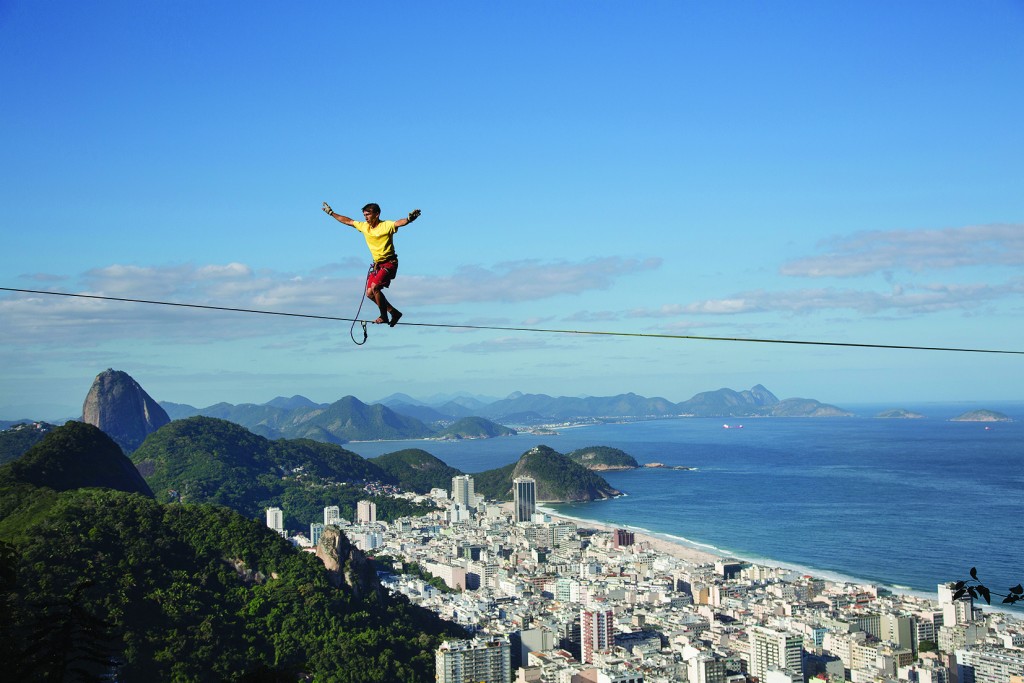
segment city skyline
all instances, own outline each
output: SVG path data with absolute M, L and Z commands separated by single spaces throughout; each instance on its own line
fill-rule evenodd
M 159 400 L 194 405 L 258 402 L 300 394 L 322 403 L 353 394 L 371 402 L 398 391 L 419 397 L 455 392 L 501 397 L 516 391 L 562 396 L 636 394 L 680 401 L 707 389 L 765 384 L 781 396 L 813 396 L 830 403 L 1018 400 L 1024 369 L 1017 355 L 695 340 L 699 337 L 1018 351 L 1024 288 L 1024 132 L 1017 121 L 1024 95 L 1015 85 L 1024 64 L 1024 9 L 1013 1 L 838 5 L 793 1 L 738 8 L 659 2 L 634 6 L 534 2 L 466 7 L 398 2 L 382 7 L 311 2 L 297 7 L 111 2 L 95 8 L 61 0 L 51 4 L 8 2 L 0 12 L 0 87 L 6 95 L 0 135 L 11 172 L 0 191 L 5 248 L 0 260 L 0 419 L 55 419 L 75 414 L 93 376 L 110 366 L 132 374 Z M 356 219 L 367 201 L 381 204 L 385 220 L 424 213 L 395 237 L 401 267 L 387 295 L 405 315 L 397 328 L 370 325 L 365 346 L 350 340 L 369 257 L 361 235 L 322 214 L 321 202 Z M 81 294 L 344 319 L 329 320 L 51 296 L 9 290 Z M 386 38 L 396 49 L 368 50 L 365 44 Z

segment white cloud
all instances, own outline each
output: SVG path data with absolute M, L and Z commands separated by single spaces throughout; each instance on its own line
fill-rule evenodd
M 234 262 L 226 265 L 209 265 L 200 267 L 196 271 L 197 277 L 201 279 L 225 279 L 251 276 L 252 272 L 250 268 L 243 264 Z
M 449 277 L 411 277 L 403 280 L 400 269 L 397 282 L 410 283 L 403 294 L 406 299 L 414 303 L 444 304 L 480 302 L 515 302 L 539 300 L 564 294 L 578 294 L 590 291 L 610 289 L 619 278 L 645 270 L 657 269 L 661 264 L 660 259 L 630 259 L 618 257 L 606 257 L 577 262 L 544 262 L 532 260 L 498 264 L 491 268 L 468 265 Z
M 0 313 L 6 322 L 0 340 L 48 344 L 73 337 L 76 344 L 93 344 L 114 336 L 120 339 L 152 338 L 195 344 L 203 340 L 274 336 L 282 333 L 271 321 L 285 318 L 202 310 L 203 306 L 342 318 L 352 318 L 362 302 L 364 315 L 368 309 L 362 293 L 362 272 L 346 277 L 326 277 L 322 274 L 341 269 L 335 265 L 320 271 L 321 275 L 301 275 L 266 270 L 256 271 L 241 262 L 222 264 L 151 266 L 116 264 L 92 269 L 80 275 L 81 288 L 66 285 L 64 292 L 172 304 L 166 306 L 40 295 L 0 297 Z M 489 269 L 471 265 L 450 276 L 401 278 L 401 301 L 411 306 L 520 302 L 613 287 L 618 279 L 643 269 L 657 268 L 661 261 L 611 257 L 577 262 L 525 261 L 499 264 Z M 490 315 L 476 319 L 509 326 L 508 319 Z
M 784 275 L 802 277 L 850 277 L 888 271 L 904 271 L 917 272 L 977 266 L 1024 266 L 1024 224 L 998 224 L 933 230 L 903 231 L 871 231 L 831 239 L 821 245 L 828 250 L 824 254 L 800 258 L 783 265 L 779 272 Z
M 547 348 L 551 347 L 545 340 L 538 337 L 503 337 L 462 345 L 453 345 L 450 350 L 468 353 L 482 353 L 486 354 L 512 352 Z
M 1024 293 L 1024 279 L 998 284 L 896 284 L 887 292 L 832 288 L 807 288 L 788 291 L 757 290 L 739 293 L 723 299 L 709 299 L 686 304 L 665 306 L 657 309 L 636 309 L 629 312 L 630 317 L 642 318 L 690 315 L 729 315 L 774 312 L 803 314 L 831 310 L 851 310 L 861 314 L 899 313 L 909 315 L 951 310 L 973 311 L 979 306 Z

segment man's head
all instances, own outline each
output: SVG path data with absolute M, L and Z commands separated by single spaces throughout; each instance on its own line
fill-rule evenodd
M 379 205 L 375 203 L 369 203 L 363 207 L 362 211 L 366 221 L 372 225 L 375 225 L 379 220 L 381 209 Z

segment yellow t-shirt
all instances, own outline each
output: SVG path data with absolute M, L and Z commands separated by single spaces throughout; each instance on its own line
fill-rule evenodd
M 363 221 L 353 221 L 353 227 L 363 234 L 374 262 L 384 261 L 396 257 L 393 242 L 393 236 L 397 231 L 394 221 L 381 221 L 372 229 L 368 223 Z

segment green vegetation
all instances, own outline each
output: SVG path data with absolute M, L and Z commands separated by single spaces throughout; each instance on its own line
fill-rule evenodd
M 591 500 L 612 497 L 619 494 L 602 477 L 547 446 L 538 446 L 523 454 L 517 462 L 501 468 L 474 475 L 475 490 L 486 497 L 498 500 L 512 500 L 512 479 L 522 476 L 529 476 L 536 480 L 537 501 L 566 501 Z
M 298 680 L 306 676 L 318 681 L 433 681 L 433 651 L 444 637 L 460 637 L 462 631 L 397 595 L 333 587 L 320 560 L 293 547 L 262 524 L 218 505 L 160 504 L 147 492 L 121 490 L 95 483 L 103 477 L 96 464 L 119 473 L 121 464 L 131 467 L 109 439 L 90 426 L 78 424 L 56 430 L 19 460 L 0 467 L 0 568 L 0 655 L 11 680 L 94 680 L 113 671 L 122 680 Z M 118 475 L 108 479 L 116 488 L 134 485 Z M 95 488 L 76 488 L 75 479 L 89 482 Z M 44 473 L 55 486 L 37 484 Z
M 388 572 L 393 572 L 396 563 L 400 566 L 400 573 L 417 577 L 434 588 L 443 593 L 457 593 L 461 591 L 449 587 L 442 578 L 433 575 L 416 562 L 410 562 L 389 556 L 382 555 L 372 558 L 376 564 L 384 567 Z
M 307 531 L 310 523 L 323 520 L 323 507 L 339 505 L 343 519 L 353 519 L 357 501 L 369 498 L 377 504 L 378 519 L 389 521 L 402 516 L 421 516 L 433 508 L 390 497 L 368 497 L 362 486 L 367 482 L 398 483 L 398 479 L 376 464 L 337 445 L 307 439 L 270 441 L 228 421 L 204 417 L 195 417 L 170 423 L 153 434 L 131 456 L 161 502 L 213 503 L 229 507 L 249 518 L 261 519 L 267 507 L 281 507 L 285 512 L 286 529 Z
M 377 519 L 381 521 L 391 521 L 403 517 L 420 517 L 436 508 L 414 503 L 405 499 L 386 496 L 369 496 L 361 487 L 346 485 L 311 487 L 293 481 L 285 483 L 280 494 L 268 499 L 259 506 L 262 511 L 269 507 L 280 507 L 285 513 L 284 523 L 287 530 L 308 532 L 310 523 L 323 521 L 323 507 L 338 505 L 342 519 L 353 520 L 357 503 L 362 500 L 370 500 L 377 505 Z
M 81 422 L 70 422 L 49 432 L 20 458 L 0 468 L 0 486 L 6 483 L 28 485 L 58 491 L 84 487 L 102 487 L 151 495 L 151 491 L 142 477 L 116 444 L 105 434 L 95 427 Z
M 55 426 L 48 423 L 20 423 L 0 431 L 0 465 L 16 459 L 41 440 Z
M 419 493 L 428 493 L 433 488 L 451 489 L 451 479 L 464 473 L 449 466 L 425 450 L 417 449 L 405 449 L 400 451 L 386 454 L 370 459 L 371 463 L 375 464 L 394 478 L 402 489 Z
M 589 469 L 621 469 L 638 468 L 639 464 L 634 457 L 619 449 L 602 446 L 592 446 L 572 451 L 566 456 Z
M 515 430 L 509 428 L 480 417 L 466 417 L 459 420 L 442 430 L 439 435 L 443 437 L 458 438 L 490 438 L 517 434 Z
M 394 482 L 392 477 L 375 465 L 339 446 L 310 440 L 285 440 L 271 441 L 233 423 L 213 418 L 195 417 L 170 423 L 151 435 L 130 457 L 162 502 L 177 500 L 198 503 L 209 502 L 227 506 L 250 518 L 260 517 L 268 505 L 282 498 L 289 488 L 337 487 L 341 482 L 360 483 L 369 481 Z
M 473 474 L 475 492 L 489 499 L 500 501 L 512 500 L 512 481 L 516 463 L 511 463 L 503 467 Z

